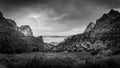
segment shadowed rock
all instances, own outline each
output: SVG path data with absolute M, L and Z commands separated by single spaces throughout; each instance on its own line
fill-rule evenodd
M 111 11 L 107 14 L 104 14 L 101 18 L 96 21 L 96 26 L 95 24 L 94 31 L 97 32 L 103 32 L 106 31 L 104 32 L 111 30 L 107 27 L 111 26 L 111 22 L 112 22 L 119 17 L 120 17 L 120 13 L 119 12 L 112 9 L 113 10 L 109 10 Z M 114 26 L 114 28 L 115 28 L 115 27 Z

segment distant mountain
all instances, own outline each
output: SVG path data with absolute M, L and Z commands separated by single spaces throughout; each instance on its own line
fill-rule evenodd
M 106 14 L 102 14 L 104 15 L 99 19 L 96 21 L 96 24 L 90 23 L 86 29 L 84 33 L 71 36 L 68 38 L 67 38 L 57 46 L 52 49 L 55 51 L 65 51 L 72 52 L 70 51 L 74 52 L 72 51 L 83 52 L 83 51 L 90 52 L 97 52 L 95 51 L 100 52 L 102 50 L 106 50 L 104 51 L 108 50 L 113 51 L 113 52 L 120 49 L 119 46 L 120 48 L 120 14 L 119 12 L 112 9 L 109 13 Z
M 47 35 L 49 36 L 42 36 L 46 38 L 46 37 L 57 38 L 65 38 L 67 36 L 51 36 Z

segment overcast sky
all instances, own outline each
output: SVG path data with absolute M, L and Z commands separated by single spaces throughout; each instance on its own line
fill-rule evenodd
M 34 36 L 45 35 L 64 35 L 66 36 L 74 34 L 82 33 L 86 27 L 89 23 L 90 22 L 96 22 L 94 21 L 103 15 L 101 14 L 108 12 L 111 8 L 118 9 L 119 11 L 120 5 L 120 0 L 0 0 L 0 9 L 4 14 L 5 17 L 15 20 L 18 26 L 25 25 L 30 25 L 34 33 Z

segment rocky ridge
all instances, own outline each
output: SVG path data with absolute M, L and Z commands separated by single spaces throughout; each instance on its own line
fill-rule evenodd
M 57 46 L 52 49 L 55 51 L 60 51 L 75 52 L 73 51 L 78 52 L 100 52 L 102 50 L 106 50 L 104 51 L 108 50 L 114 52 L 117 50 L 119 50 L 120 44 L 120 13 L 117 11 L 112 9 L 109 13 L 105 14 L 99 19 L 97 20 L 95 25 L 93 26 L 95 27 L 90 28 L 88 24 L 88 28 L 87 28 L 84 33 L 71 36 L 71 37 L 66 39 Z M 89 28 L 91 29 L 88 29 Z

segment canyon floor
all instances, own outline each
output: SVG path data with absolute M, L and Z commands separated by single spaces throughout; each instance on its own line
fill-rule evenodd
M 75 52 L 68 52 L 70 53 L 62 52 L 57 52 L 59 53 L 51 52 L 33 52 L 31 53 L 14 54 L 0 54 L 0 68 L 115 68 L 113 67 L 117 68 L 117 67 L 119 68 L 120 64 L 120 55 L 116 55 L 107 57 L 97 56 L 93 56 L 89 53 L 83 52 L 85 53 Z

